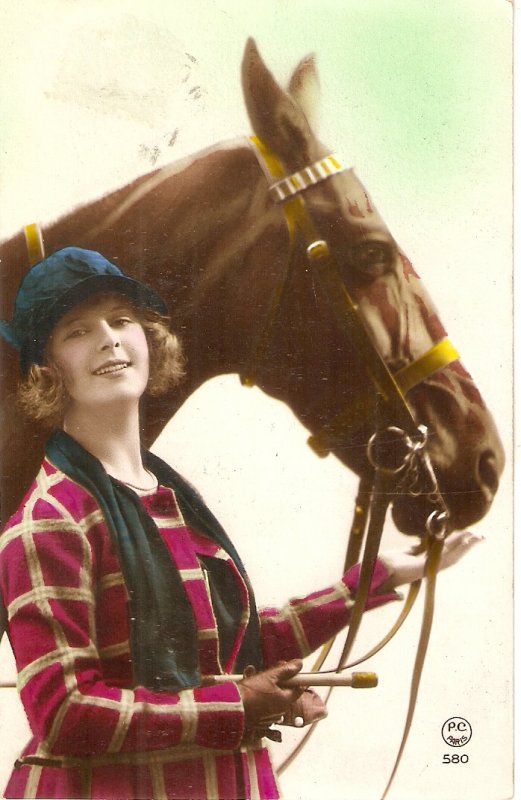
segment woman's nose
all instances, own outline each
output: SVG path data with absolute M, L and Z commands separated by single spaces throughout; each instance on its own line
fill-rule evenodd
M 118 330 L 114 328 L 106 322 L 102 322 L 100 326 L 100 341 L 102 350 L 120 347 L 120 335 Z

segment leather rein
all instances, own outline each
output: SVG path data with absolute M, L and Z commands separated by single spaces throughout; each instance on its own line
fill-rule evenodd
M 370 392 L 354 398 L 340 414 L 325 424 L 308 442 L 318 455 L 325 456 L 362 425 L 373 411 L 377 420 L 376 429 L 367 444 L 368 467 L 360 482 L 344 567 L 345 572 L 358 561 L 363 546 L 359 583 L 345 643 L 336 668 L 330 672 L 339 672 L 362 662 L 383 648 L 404 622 L 419 592 L 421 580 L 412 584 L 400 616 L 387 635 L 363 657 L 347 664 L 362 619 L 379 550 L 387 509 L 397 489 L 413 494 L 427 494 L 433 507 L 422 534 L 427 555 L 424 576 L 426 585 L 423 617 L 411 684 L 408 709 L 399 751 L 382 799 L 386 796 L 398 768 L 411 725 L 432 624 L 436 578 L 445 538 L 449 530 L 449 513 L 442 496 L 426 448 L 428 433 L 426 426 L 417 424 L 405 397 L 407 391 L 460 357 L 448 339 L 441 340 L 420 357 L 393 374 L 376 348 L 343 281 L 333 254 L 310 217 L 304 199 L 306 190 L 347 169 L 335 155 L 330 155 L 288 176 L 281 163 L 257 137 L 250 138 L 254 151 L 270 185 L 269 193 L 273 201 L 282 205 L 289 234 L 290 252 L 285 271 L 272 294 L 266 325 L 258 337 L 248 368 L 241 378 L 243 385 L 253 386 L 267 354 L 281 304 L 297 254 L 297 239 L 303 239 L 308 263 L 317 276 L 332 312 L 346 335 L 361 355 L 369 380 Z M 313 732 L 316 722 L 279 768 L 279 775 L 293 761 Z M 319 672 L 333 645 L 333 640 L 324 646 L 312 669 Z M 389 459 L 389 447 L 400 455 Z M 326 703 L 331 695 L 331 687 L 326 697 Z

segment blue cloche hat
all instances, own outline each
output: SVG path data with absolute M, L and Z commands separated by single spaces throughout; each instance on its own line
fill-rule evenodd
M 31 268 L 23 278 L 16 295 L 13 318 L 10 322 L 0 320 L 0 336 L 20 352 L 20 366 L 22 373 L 26 374 L 31 364 L 42 364 L 44 351 L 49 335 L 59 319 L 73 307 L 97 292 L 115 292 L 127 297 L 140 307 L 150 309 L 162 315 L 167 314 L 167 308 L 162 299 L 146 285 L 125 275 L 121 270 L 97 252 L 75 247 L 67 247 L 50 255 Z

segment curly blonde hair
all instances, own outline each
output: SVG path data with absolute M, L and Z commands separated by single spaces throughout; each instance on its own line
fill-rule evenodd
M 146 390 L 146 395 L 159 396 L 178 384 L 184 375 L 184 361 L 181 344 L 175 335 L 170 331 L 168 318 L 150 310 L 137 307 L 135 311 L 138 319 L 144 330 L 148 344 L 149 356 L 149 378 Z M 45 358 L 45 365 L 32 364 L 27 374 L 20 382 L 18 388 L 18 402 L 27 416 L 50 427 L 54 427 L 61 424 L 69 398 L 63 379 L 59 371 Z

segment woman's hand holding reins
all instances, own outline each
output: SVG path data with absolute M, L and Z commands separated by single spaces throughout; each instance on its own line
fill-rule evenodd
M 426 560 L 426 553 L 395 551 L 388 551 L 378 557 L 389 572 L 389 576 L 379 589 L 379 593 L 385 593 L 399 586 L 412 583 L 422 578 L 424 572 Z M 443 570 L 456 563 L 478 543 L 484 540 L 483 536 L 467 531 L 458 531 L 448 536 L 444 543 L 440 561 L 439 570 Z

